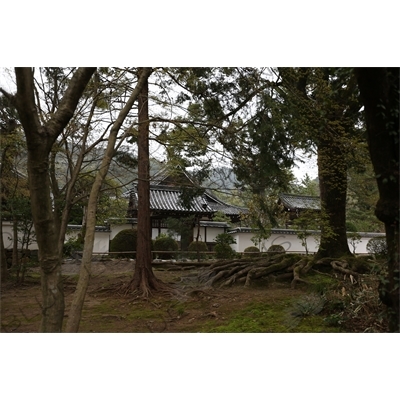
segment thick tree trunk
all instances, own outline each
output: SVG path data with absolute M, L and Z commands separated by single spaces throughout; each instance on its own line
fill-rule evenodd
M 16 68 L 17 93 L 13 100 L 18 111 L 24 130 L 27 142 L 28 154 L 28 171 L 32 213 L 39 253 L 39 262 L 41 269 L 42 297 L 42 318 L 40 332 L 61 332 L 64 313 L 64 298 L 61 271 L 61 257 L 58 247 L 58 235 L 50 190 L 49 165 L 49 154 L 54 143 L 72 117 L 79 100 L 86 86 L 96 68 L 79 68 L 71 79 L 70 84 L 61 101 L 56 112 L 52 115 L 50 120 L 43 126 L 40 122 L 34 95 L 34 88 L 33 73 L 31 68 Z
M 137 245 L 136 262 L 134 274 L 129 286 L 131 290 L 137 290 L 145 296 L 150 295 L 152 290 L 157 290 L 164 285 L 155 276 L 152 269 L 151 240 L 150 200 L 150 175 L 149 152 L 149 125 L 148 102 L 148 84 L 146 79 L 146 83 L 142 89 L 138 99 L 138 107 L 139 111 L 138 118 L 139 122 L 138 131 L 138 211 L 137 232 L 138 230 Z M 144 72 L 139 70 L 139 76 Z
M 390 330 L 397 333 L 400 329 L 399 288 L 400 277 L 399 266 L 399 140 L 399 68 L 355 68 L 361 97 L 364 103 L 369 149 L 377 181 L 380 196 L 375 211 L 377 218 L 385 224 L 386 236 L 388 251 L 388 275 L 387 284 L 381 287 L 380 293 L 382 301 L 386 304 L 390 312 Z
M 39 262 L 41 269 L 42 295 L 42 319 L 40 329 L 41 332 L 61 332 L 64 312 L 64 298 L 61 271 L 61 258 L 58 251 L 58 233 L 55 226 L 50 193 L 50 184 L 48 170 L 48 155 L 41 145 L 42 149 L 28 149 L 28 168 L 30 195 L 31 200 L 32 214 L 35 226 L 36 238 L 39 251 Z
M 331 133 L 326 140 L 320 140 L 318 144 L 318 170 L 321 204 L 321 242 L 317 253 L 316 258 L 330 257 L 335 258 L 351 254 L 348 244 L 346 230 L 346 210 L 347 178 L 347 168 L 345 158 L 340 149 L 339 145 Z
M 62 331 L 62 326 L 65 306 L 64 299 L 63 284 L 61 272 L 61 261 L 57 254 L 52 258 L 48 258 L 40 257 L 40 261 L 42 273 L 41 276 L 42 300 L 42 318 L 40 328 L 40 332 L 45 332 L 58 333 Z M 57 249 L 56 245 L 53 249 Z

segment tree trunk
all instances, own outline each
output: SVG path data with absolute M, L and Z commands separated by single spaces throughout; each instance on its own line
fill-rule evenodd
M 39 262 L 41 270 L 42 300 L 42 319 L 40 327 L 40 332 L 61 332 L 64 313 L 64 298 L 61 271 L 61 258 L 58 251 L 58 233 L 56 229 L 53 215 L 52 204 L 50 193 L 50 184 L 48 170 L 48 153 L 42 148 L 28 150 L 28 169 L 32 214 L 35 227 L 36 236 L 39 252 Z
M 18 283 L 19 281 L 19 276 L 20 268 L 19 264 L 18 247 L 18 222 L 16 217 L 14 213 L 13 222 L 13 241 L 12 262 L 12 268 L 16 270 L 17 274 L 16 275 L 16 279 Z
M 3 230 L 2 219 L 0 218 L 0 246 L 1 257 L 0 261 L 1 271 L 1 283 L 2 283 L 6 282 L 8 278 L 7 259 L 4 243 L 3 234 Z
M 84 246 L 78 283 L 71 306 L 65 331 L 71 333 L 78 332 L 85 298 L 91 275 L 91 262 L 94 243 L 96 219 L 97 205 L 98 198 L 102 185 L 107 174 L 115 151 L 115 147 L 118 133 L 125 119 L 132 108 L 148 78 L 151 73 L 151 68 L 145 69 L 129 99 L 119 115 L 111 130 L 108 140 L 107 147 L 100 167 L 96 175 L 90 194 L 86 210 L 85 221 L 85 233 Z
M 380 288 L 380 295 L 383 302 L 388 308 L 390 312 L 390 324 L 389 329 L 394 332 L 399 332 L 400 328 L 399 323 L 399 282 L 400 278 L 399 267 L 399 141 L 399 68 L 356 68 L 356 74 L 362 100 L 364 104 L 369 150 L 376 177 L 380 196 L 375 211 L 377 218 L 385 224 L 386 238 L 388 250 L 388 270 L 387 283 Z
M 325 139 L 319 140 L 318 147 L 318 172 L 320 189 L 321 207 L 321 240 L 319 249 L 316 255 L 316 259 L 327 257 L 335 258 L 351 254 L 348 244 L 346 230 L 346 205 L 347 183 L 347 169 L 345 157 L 342 153 L 336 138 L 331 134 L 326 134 L 329 136 Z
M 145 296 L 150 295 L 152 290 L 158 290 L 163 284 L 154 275 L 151 264 L 152 260 L 151 249 L 151 231 L 150 208 L 150 175 L 149 152 L 149 125 L 148 102 L 148 83 L 146 78 L 146 82 L 141 91 L 138 100 L 138 119 L 139 123 L 138 128 L 138 198 L 137 245 L 136 262 L 134 274 L 129 286 L 131 290 L 137 290 Z M 144 72 L 141 69 L 139 76 Z
M 58 247 L 58 233 L 56 227 L 56 219 L 53 213 L 53 205 L 50 193 L 49 162 L 49 157 L 53 144 L 71 119 L 81 96 L 96 68 L 80 68 L 75 72 L 65 93 L 58 106 L 57 110 L 43 126 L 40 122 L 34 95 L 34 85 L 33 72 L 31 68 L 16 68 L 17 94 L 11 98 L 17 109 L 26 137 L 28 152 L 28 166 L 29 186 L 33 219 L 39 252 L 39 262 L 41 270 L 42 298 L 42 319 L 40 327 L 40 332 L 61 332 L 64 313 L 64 298 L 61 271 L 61 257 Z

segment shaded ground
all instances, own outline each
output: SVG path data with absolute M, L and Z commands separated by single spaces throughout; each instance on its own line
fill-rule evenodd
M 120 289 L 133 276 L 133 262 L 114 260 L 93 263 L 93 275 L 86 298 L 79 332 L 276 332 L 339 332 L 342 328 L 326 324 L 326 314 L 315 315 L 311 312 L 295 312 L 297 303 L 307 300 L 307 304 L 314 301 L 308 287 L 300 285 L 295 289 L 290 289 L 290 283 L 269 283 L 265 281 L 259 286 L 248 288 L 239 285 L 224 289 L 200 287 L 196 281 L 197 271 L 193 269 L 178 270 L 174 268 L 158 267 L 154 268 L 156 276 L 162 280 L 171 284 L 180 292 L 176 296 L 163 296 L 157 295 L 147 300 L 133 295 L 125 295 Z M 40 304 L 41 300 L 39 270 L 31 269 L 23 286 L 15 286 L 12 282 L 2 285 L 1 298 L 1 332 L 38 332 L 41 311 Z M 65 278 L 66 311 L 65 316 L 66 320 L 79 273 L 79 264 L 74 261 L 63 264 L 63 274 Z

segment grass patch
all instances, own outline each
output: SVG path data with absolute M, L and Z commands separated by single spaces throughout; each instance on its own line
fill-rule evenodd
M 235 312 L 228 316 L 228 321 L 224 323 L 216 320 L 207 322 L 200 331 L 204 332 L 216 333 L 297 333 L 340 332 L 340 328 L 331 326 L 326 323 L 323 316 L 313 314 L 311 310 L 300 315 L 293 315 L 293 310 L 297 310 L 299 299 L 287 299 L 272 303 L 252 303 L 242 310 Z
M 258 303 L 252 303 L 242 310 L 235 312 L 228 316 L 229 321 L 219 326 L 215 326 L 216 321 L 209 322 L 203 327 L 202 332 L 236 333 L 252 332 L 256 333 L 265 332 L 286 332 L 287 328 L 283 322 L 285 313 L 290 303 L 289 301 L 281 301 L 274 304 Z
M 338 281 L 334 277 L 316 272 L 310 271 L 305 277 L 306 281 L 310 283 L 309 288 L 311 292 L 317 293 L 322 295 L 328 291 L 333 290 L 338 287 Z

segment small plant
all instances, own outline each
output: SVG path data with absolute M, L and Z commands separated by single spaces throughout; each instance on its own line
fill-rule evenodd
M 172 252 L 177 252 L 179 247 L 177 242 L 170 236 L 163 234 L 162 234 L 156 238 L 154 242 L 154 251 L 157 251 L 156 255 L 158 258 L 165 259 L 172 259 L 176 257 L 176 253 L 169 253 Z
M 349 232 L 347 235 L 349 244 L 352 246 L 353 250 L 353 254 L 357 253 L 356 252 L 356 250 L 357 244 L 361 243 L 361 236 L 359 233 L 355 232 Z
M 267 252 L 270 253 L 285 253 L 285 250 L 283 246 L 279 245 L 272 245 L 268 248 Z
M 245 247 L 244 252 L 246 257 L 256 257 L 260 255 L 260 251 L 258 247 L 252 246 L 250 246 L 246 248 Z
M 236 252 L 232 249 L 230 245 L 236 243 L 232 236 L 226 233 L 222 233 L 218 235 L 217 235 L 215 239 L 214 240 L 217 244 L 215 245 L 214 250 L 216 254 L 216 258 L 221 259 L 230 259 L 235 257 Z
M 111 240 L 110 245 L 110 252 L 115 254 L 116 257 L 127 258 L 137 258 L 135 253 L 137 248 L 137 229 L 126 229 L 121 231 Z M 132 251 L 134 253 L 128 253 Z
M 386 237 L 376 237 L 369 240 L 366 246 L 367 252 L 374 255 L 377 257 L 386 257 L 388 253 L 387 252 L 387 248 Z
M 325 305 L 326 301 L 325 297 L 317 294 L 312 293 L 304 296 L 294 303 L 287 318 L 287 322 L 290 328 L 296 327 L 301 321 L 305 317 L 319 314 L 323 309 Z
M 189 258 L 192 259 L 197 259 L 199 255 L 200 260 L 201 259 L 205 259 L 206 257 L 207 256 L 203 253 L 208 251 L 208 248 L 206 243 L 201 241 L 194 241 L 189 244 L 188 250 L 189 252 Z
M 76 252 L 81 251 L 83 250 L 84 242 L 83 238 L 81 234 L 77 234 L 79 235 L 75 238 L 71 238 L 66 241 L 63 246 L 63 253 L 65 257 L 74 257 Z

